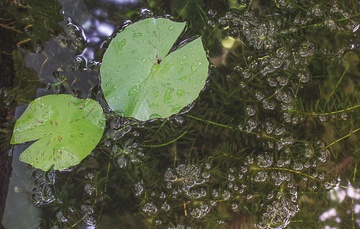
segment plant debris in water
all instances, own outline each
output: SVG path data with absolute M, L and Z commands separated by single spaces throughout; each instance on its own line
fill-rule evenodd
M 149 1 L 138 11 L 130 10 L 122 19 L 124 26 L 141 19 L 155 16 L 172 17 L 179 21 L 187 21 L 189 25 L 181 41 L 196 34 L 202 36 L 212 64 L 207 84 L 197 100 L 189 109 L 166 119 L 160 119 L 142 122 L 108 113 L 106 134 L 101 142 L 89 157 L 71 171 L 62 173 L 51 170 L 47 172 L 36 171 L 33 175 L 36 186 L 32 195 L 35 204 L 44 209 L 43 228 L 75 228 L 83 225 L 105 228 L 319 228 L 327 226 L 341 228 L 356 228 L 360 217 L 355 211 L 359 189 L 358 161 L 360 124 L 358 119 L 359 101 L 359 37 L 359 4 L 355 1 L 300 1 L 296 0 L 262 1 L 214 1 L 204 2 L 197 0 L 178 2 Z M 98 36 L 100 40 L 90 44 L 96 55 L 91 56 L 86 48 L 77 53 L 81 58 L 86 54 L 87 59 L 78 64 L 58 66 L 57 72 L 73 67 L 75 73 L 87 70 L 96 71 L 100 62 L 104 37 Z M 59 80 L 59 84 L 42 89 L 47 93 L 56 92 L 56 87 L 62 88 L 63 92 L 72 92 L 72 82 Z M 94 8 L 88 7 L 86 12 L 104 23 L 109 20 L 104 15 L 110 8 L 99 8 L 100 15 L 93 13 Z M 78 26 L 90 37 L 92 28 L 78 18 L 69 24 Z M 94 85 L 88 92 L 78 88 L 80 93 L 86 93 L 102 102 L 98 86 Z M 76 45 L 75 40 L 60 35 L 55 39 L 65 39 L 64 47 Z M 64 16 L 72 18 L 71 12 L 64 11 Z M 86 83 L 87 79 L 83 77 L 75 80 Z M 334 216 L 331 209 L 342 213 Z M 113 14 L 112 18 L 122 18 Z M 48 55 L 49 59 L 57 57 Z

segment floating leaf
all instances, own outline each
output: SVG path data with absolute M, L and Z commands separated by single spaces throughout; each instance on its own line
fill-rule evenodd
M 169 53 L 170 50 L 185 26 L 185 23 L 174 22 L 170 20 L 162 18 L 155 19 L 149 18 L 133 24 L 127 27 L 113 39 L 104 55 L 101 68 L 102 88 L 106 99 L 110 107 L 114 110 L 123 112 L 126 117 L 133 117 L 140 120 L 147 120 L 152 118 L 167 117 L 178 112 L 197 98 L 199 93 L 204 86 L 208 71 L 208 62 L 201 39 L 199 38 L 174 51 Z
M 102 108 L 96 101 L 89 99 L 78 99 L 70 95 L 49 95 L 36 99 L 30 103 L 28 107 L 22 115 L 16 122 L 11 140 L 11 144 L 17 144 L 37 140 L 20 155 L 20 161 L 30 164 L 37 168 L 47 171 L 54 165 L 54 169 L 61 170 L 77 164 L 90 153 L 101 139 L 105 125 L 105 119 Z

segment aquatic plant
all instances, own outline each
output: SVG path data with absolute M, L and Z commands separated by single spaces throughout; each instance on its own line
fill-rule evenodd
M 201 40 L 197 39 L 175 51 L 169 53 L 170 49 L 184 27 L 186 23 L 177 23 L 167 19 L 157 18 L 148 18 L 128 27 L 113 40 L 104 56 L 101 71 L 104 95 L 111 108 L 118 112 L 123 112 L 125 117 L 132 117 L 144 121 L 155 118 L 167 117 L 180 111 L 183 107 L 188 105 L 197 97 L 205 82 L 208 69 L 207 61 Z M 104 129 L 104 115 L 102 115 L 102 109 L 98 103 L 91 99 L 83 100 L 74 98 L 70 95 L 49 95 L 34 100 L 15 124 L 11 144 L 17 144 L 37 140 L 21 154 L 20 161 L 28 163 L 45 171 L 53 167 L 57 170 L 62 170 L 77 164 L 87 156 L 100 140 Z
M 342 228 L 356 228 L 358 216 L 354 210 L 359 201 L 353 197 L 358 193 L 359 127 L 358 111 L 359 105 L 356 71 L 358 48 L 358 5 L 353 1 L 245 1 L 215 1 L 208 4 L 202 1 L 196 0 L 169 4 L 157 1 L 148 1 L 158 6 L 126 17 L 133 21 L 169 13 L 179 21 L 189 21 L 185 37 L 201 34 L 210 60 L 217 67 L 211 66 L 208 81 L 191 108 L 165 119 L 157 119 L 141 122 L 109 112 L 104 138 L 88 157 L 70 172 L 63 173 L 50 171 L 55 182 L 44 179 L 46 173 L 41 176 L 33 175 L 37 185 L 33 201 L 48 212 L 42 223 L 43 228 L 62 227 L 75 228 L 81 224 L 109 228 L 119 226 L 131 228 L 255 228 L 318 228 L 327 225 Z M 320 218 L 323 212 L 333 207 L 338 210 L 342 209 L 341 222 Z M 335 191 L 351 193 L 345 199 L 334 202 L 335 197 L 326 197 Z M 90 93 L 91 97 L 102 98 L 98 87 L 94 87 Z M 124 28 L 133 22 L 125 21 Z M 90 70 L 99 67 L 89 65 Z M 93 62 L 100 61 L 95 56 Z
M 25 142 L 36 141 L 23 152 L 20 156 L 20 161 L 30 164 L 37 168 L 47 171 L 52 167 L 57 170 L 64 170 L 81 162 L 95 147 L 102 137 L 105 123 L 105 118 L 101 106 L 95 101 L 90 99 L 84 100 L 75 98 L 71 95 L 48 95 L 39 98 L 31 102 L 26 110 L 16 122 L 10 144 L 17 144 Z
M 144 121 L 154 118 L 165 118 L 177 113 L 186 106 L 193 102 L 197 98 L 200 91 L 204 86 L 208 71 L 208 62 L 200 37 L 190 42 L 188 41 L 182 41 L 178 48 L 172 48 L 175 42 L 183 30 L 186 23 L 174 22 L 168 19 L 162 18 L 148 18 L 127 27 L 112 40 L 104 55 L 100 70 L 102 87 L 105 98 L 112 110 L 122 112 L 125 117 L 133 117 L 139 120 Z

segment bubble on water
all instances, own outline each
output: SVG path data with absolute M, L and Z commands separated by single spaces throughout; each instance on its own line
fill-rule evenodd
M 83 221 L 86 226 L 89 226 L 87 227 L 86 228 L 95 226 L 97 222 L 96 221 L 94 217 L 95 216 L 93 216 L 86 214 L 85 214 L 83 218 Z
M 334 31 L 339 29 L 335 21 L 330 18 L 326 18 L 328 19 L 325 19 L 324 23 L 325 27 L 329 29 L 330 31 Z
M 141 9 L 140 13 L 140 17 L 143 18 L 150 18 L 154 16 L 152 12 L 148 9 Z
M 276 164 L 277 167 L 281 167 L 280 168 L 285 166 L 285 161 L 283 159 L 279 159 Z
M 84 176 L 86 179 L 93 180 L 95 177 L 94 173 L 90 172 L 89 172 Z
M 300 48 L 299 53 L 301 57 L 310 57 L 314 55 L 314 51 L 315 51 L 314 45 L 308 42 L 301 44 Z
M 321 8 L 320 5 L 314 5 L 310 12 L 311 12 L 311 14 L 317 17 L 319 17 L 323 16 L 324 12 Z
M 237 212 L 239 209 L 239 205 L 236 203 L 232 203 L 231 206 L 231 208 L 233 212 Z
M 214 20 L 208 20 L 207 23 L 208 26 L 211 27 L 215 27 L 216 24 Z
M 161 205 L 161 210 L 164 211 L 169 211 L 171 207 L 170 206 L 166 201 L 165 203 L 163 203 L 162 207 Z
M 96 187 L 94 185 L 90 184 L 85 184 L 84 189 L 85 191 L 88 195 L 92 195 L 96 189 Z
M 175 122 L 179 124 L 183 124 L 185 121 L 185 119 L 182 115 L 178 114 L 179 115 L 175 115 L 174 118 Z
M 284 103 L 290 103 L 292 101 L 292 97 L 289 92 L 288 92 L 281 90 L 276 90 L 275 95 L 276 99 Z
M 258 124 L 257 120 L 251 119 L 249 119 L 246 124 L 245 131 L 249 133 L 256 129 L 256 128 Z
M 218 20 L 218 22 L 219 26 L 223 28 L 227 26 L 228 26 L 228 22 L 226 18 L 224 17 L 220 17 Z
M 278 84 L 276 80 L 272 77 L 268 77 L 267 79 L 267 83 L 268 83 L 270 87 L 276 87 Z
M 310 189 L 315 190 L 317 190 L 317 184 L 313 183 L 309 185 L 310 187 Z
M 259 171 L 259 173 L 258 171 L 253 179 L 255 182 L 263 182 L 267 179 L 268 175 L 266 171 Z
M 147 203 L 144 205 L 142 210 L 148 215 L 150 216 L 156 214 L 158 210 L 156 206 L 153 202 L 148 202 L 150 203 Z
M 212 195 L 214 198 L 218 198 L 219 196 L 219 192 L 215 189 L 212 190 Z
M 274 128 L 274 124 L 271 120 L 267 120 L 262 124 L 264 131 L 265 129 L 266 134 L 271 134 L 273 132 Z
M 258 61 L 259 60 L 255 60 L 251 62 L 249 66 L 250 67 L 248 67 L 251 72 L 258 72 L 260 67 L 260 65 Z
M 288 146 L 294 143 L 294 138 L 291 136 L 284 136 L 286 137 L 281 137 L 280 140 L 281 144 L 285 146 Z
M 250 105 L 249 104 L 246 108 L 246 112 L 250 117 L 255 115 L 256 113 L 256 108 L 254 106 Z
M 251 71 L 248 69 L 243 69 L 241 73 L 241 76 L 245 79 L 249 79 L 252 75 Z
M 209 179 L 210 177 L 210 173 L 204 172 L 203 171 L 202 176 L 204 179 Z
M 314 152 L 312 148 L 308 147 L 306 147 L 305 150 L 305 155 L 304 153 L 305 157 L 309 158 L 313 156 L 314 154 Z
M 330 154 L 329 150 L 325 149 L 326 150 L 320 150 L 320 155 L 318 156 L 318 160 L 321 162 L 326 162 L 328 157 Z
M 327 119 L 328 118 L 324 115 L 319 115 L 318 117 L 321 122 L 325 122 Z
M 259 155 L 258 154 L 257 160 L 257 164 L 259 167 L 266 168 L 271 166 L 273 162 L 273 158 L 272 155 L 266 152 L 266 153 Z
M 201 184 L 206 181 L 204 179 L 200 177 L 200 170 L 194 165 L 190 165 L 180 164 L 176 169 L 177 174 L 181 177 L 182 183 L 184 185 L 182 189 L 187 190 L 195 185 Z
M 270 62 L 275 69 L 280 68 L 284 61 L 283 59 L 279 58 L 272 58 Z
M 81 204 L 81 211 L 86 214 L 89 215 L 93 214 L 94 212 L 93 208 L 89 205 L 87 205 L 83 204 L 82 206 Z
M 286 86 L 288 84 L 289 80 L 287 77 L 283 76 L 279 76 L 276 78 L 279 84 L 279 85 L 284 86 Z
M 210 211 L 210 207 L 206 204 L 202 202 L 200 202 L 200 204 L 195 208 L 190 211 L 190 215 L 194 218 L 198 219 L 202 218 L 207 215 Z
M 232 174 L 228 174 L 228 181 L 234 181 L 235 180 L 235 176 Z
M 254 163 L 254 158 L 251 156 L 247 156 L 245 159 L 245 163 L 246 165 L 250 165 Z M 242 173 L 246 173 L 247 172 L 247 168 L 246 166 L 242 166 L 241 165 L 240 170 Z
M 168 168 L 165 173 L 164 178 L 165 181 L 168 181 L 173 182 L 177 180 L 177 177 L 170 168 Z
M 344 112 L 342 112 L 341 115 L 340 115 L 342 120 L 346 121 L 348 118 L 348 114 Z
M 276 104 L 274 100 L 270 99 L 264 99 L 262 103 L 264 109 L 267 110 L 274 110 L 276 106 Z
M 68 218 L 65 217 L 62 211 L 60 211 L 56 213 L 56 217 L 58 222 L 64 223 L 68 222 Z
M 208 10 L 207 14 L 209 17 L 210 18 L 214 18 L 217 14 L 216 10 L 211 9 L 209 10 Z
M 125 156 L 122 155 L 118 157 L 116 161 L 117 161 L 117 166 L 118 164 L 119 168 L 123 168 L 127 166 L 127 158 L 126 160 Z
M 275 135 L 280 136 L 284 134 L 285 132 L 285 128 L 283 127 L 277 127 L 274 132 Z
M 294 125 L 296 125 L 300 123 L 300 121 L 304 120 L 303 119 L 300 115 L 294 114 L 292 117 L 291 123 Z
M 231 196 L 231 194 L 228 190 L 224 190 L 222 194 L 223 201 L 224 200 L 228 200 Z
M 309 82 L 310 81 L 310 77 L 309 73 L 305 72 L 301 72 L 299 73 L 298 74 L 298 78 L 300 82 L 301 83 L 305 84 Z
M 290 123 L 291 121 L 291 114 L 287 112 L 284 112 L 283 114 L 283 118 L 285 122 Z
M 291 167 L 295 170 L 300 171 L 304 168 L 303 167 L 302 163 L 298 162 L 294 162 L 293 166 Z
M 256 91 L 255 94 L 255 98 L 259 101 L 263 99 L 264 99 L 265 96 L 264 93 L 263 93 L 260 91 Z
M 136 196 L 140 196 L 143 192 L 144 191 L 144 187 L 143 180 L 140 180 L 140 181 L 134 184 L 134 195 Z

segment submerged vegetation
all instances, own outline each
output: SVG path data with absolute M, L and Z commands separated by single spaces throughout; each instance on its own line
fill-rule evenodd
M 66 172 L 34 170 L 33 177 L 35 186 L 31 195 L 35 204 L 44 210 L 41 228 L 77 228 L 81 225 L 96 225 L 100 228 L 321 228 L 326 225 L 339 228 L 357 228 L 360 215 L 355 210 L 359 193 L 359 176 L 357 172 L 360 146 L 359 95 L 359 26 L 359 4 L 355 1 L 244 0 L 236 1 L 152 1 L 115 5 L 96 6 L 84 1 L 69 2 L 60 0 L 66 20 L 62 21 L 59 3 L 50 4 L 57 21 L 39 12 L 41 5 L 11 5 L 8 15 L 14 15 L 13 11 L 21 9 L 23 15 L 36 15 L 40 18 L 27 25 L 46 22 L 46 26 L 33 26 L 25 38 L 19 34 L 19 47 L 13 54 L 17 76 L 12 94 L 20 105 L 44 94 L 67 93 L 82 98 L 90 97 L 99 101 L 107 113 L 107 128 L 102 140 L 94 151 L 81 164 Z M 110 111 L 105 103 L 99 85 L 98 72 L 102 57 L 111 37 L 124 26 L 148 17 L 170 17 L 175 20 L 188 22 L 189 26 L 178 42 L 185 42 L 194 35 L 201 35 L 211 66 L 205 88 L 191 105 L 167 119 L 156 119 L 144 122 L 122 117 Z M 113 32 L 99 31 L 91 24 L 112 26 Z M 25 21 L 16 19 L 15 29 L 20 31 Z M 335 209 L 336 215 L 323 214 L 329 209 Z M 38 35 L 44 28 L 49 36 L 45 37 Z M 118 13 L 110 9 L 117 7 Z

